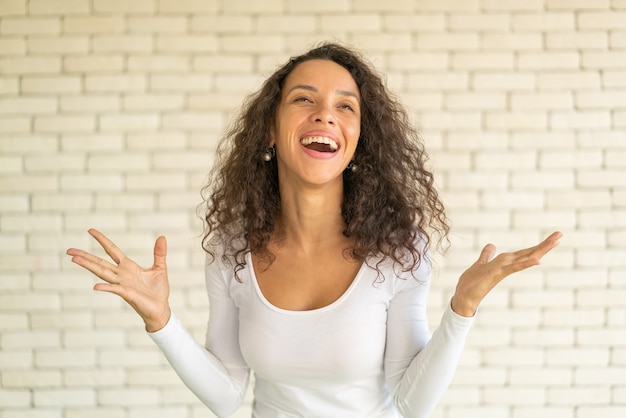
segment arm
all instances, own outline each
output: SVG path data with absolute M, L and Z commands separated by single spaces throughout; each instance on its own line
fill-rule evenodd
M 440 325 L 431 337 L 426 316 L 426 302 L 429 284 L 415 281 L 411 276 L 402 281 L 402 287 L 391 302 L 388 310 L 387 345 L 385 356 L 385 370 L 388 386 L 395 404 L 399 411 L 406 417 L 428 417 L 451 382 L 464 346 L 465 339 L 474 318 L 464 318 L 454 313 L 449 307 L 445 310 Z
M 163 329 L 149 335 L 155 341 L 184 383 L 194 394 L 218 416 L 225 417 L 233 413 L 243 402 L 249 381 L 249 370 L 240 353 L 238 335 L 238 312 L 228 294 L 227 284 L 215 262 L 206 268 L 206 278 L 210 304 L 210 314 L 205 347 L 201 346 L 183 329 L 175 315 Z
M 219 416 L 226 416 L 231 413 L 241 404 L 247 387 L 249 372 L 239 352 L 237 311 L 229 297 L 226 284 L 217 267 L 207 269 L 207 283 L 211 285 L 209 289 L 211 324 L 218 324 L 208 328 L 215 330 L 206 348 L 199 345 L 182 327 L 176 316 L 172 314 L 169 304 L 169 286 L 166 263 L 167 245 L 163 235 L 156 240 L 154 248 L 154 264 L 149 268 L 142 268 L 129 258 L 110 240 L 97 230 L 92 229 L 88 232 L 95 238 L 109 256 L 112 262 L 82 250 L 73 248 L 67 250 L 72 262 L 84 268 L 103 280 L 94 286 L 94 290 L 116 294 L 125 300 L 142 318 L 150 335 L 162 350 L 168 360 L 188 387 Z
M 494 258 L 496 248 L 491 244 L 485 246 L 476 262 L 460 276 L 452 301 L 444 313 L 440 326 L 429 340 L 425 309 L 426 303 L 427 285 L 404 285 L 390 304 L 388 315 L 387 349 L 385 357 L 385 366 L 388 385 L 395 403 L 405 416 L 418 417 L 426 417 L 433 409 L 453 378 L 473 317 L 481 301 L 498 283 L 511 274 L 538 264 L 544 255 L 557 246 L 562 234 L 556 231 L 537 246 L 509 253 L 503 253 Z M 429 276 L 418 272 L 417 277 Z M 422 264 L 421 269 L 427 267 Z

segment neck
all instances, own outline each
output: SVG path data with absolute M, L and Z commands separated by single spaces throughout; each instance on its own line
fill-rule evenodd
M 341 211 L 341 207 L 343 199 L 343 185 L 340 181 L 334 185 L 317 188 L 281 188 L 281 211 L 278 226 L 278 235 L 282 245 L 288 245 L 293 248 L 306 253 L 315 252 L 321 246 L 325 246 L 339 239 L 345 239 L 342 232 L 346 226 Z

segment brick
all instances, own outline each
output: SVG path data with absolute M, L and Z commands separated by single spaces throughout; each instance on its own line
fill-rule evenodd
M 57 109 L 57 101 L 53 98 L 13 98 L 9 99 L 0 99 L 0 114 L 38 114 L 55 113 Z
M 81 155 L 56 154 L 58 155 L 47 156 L 35 155 L 25 157 L 24 162 L 25 171 L 34 173 L 49 172 L 53 173 L 59 171 L 80 171 L 84 169 L 85 165 L 85 157 Z
M 550 118 L 549 124 L 552 129 L 573 129 L 596 128 L 607 128 L 611 126 L 611 117 L 608 112 L 594 111 L 588 111 L 586 112 L 556 112 L 551 115 Z
M 189 70 L 189 61 L 187 57 L 171 56 L 130 56 L 128 59 L 128 69 L 132 71 L 142 71 L 155 72 L 164 71 L 185 72 Z
M 579 222 L 582 227 L 593 227 L 605 225 L 607 221 L 616 227 L 626 226 L 626 218 L 625 214 L 619 211 L 603 210 L 590 210 L 582 211 L 579 215 Z
M 352 14 L 348 16 L 337 16 L 335 15 L 321 16 L 319 20 L 319 27 L 323 32 L 342 31 L 359 32 L 380 31 L 382 27 L 381 16 L 374 14 Z M 302 31 L 316 31 L 315 20 L 308 22 L 302 22 L 303 26 Z M 283 28 L 279 26 L 284 32 L 300 32 L 297 25 L 290 25 Z M 279 24 L 271 21 L 263 22 L 266 26 L 266 31 L 273 24 Z
M 490 112 L 485 115 L 485 127 L 488 129 L 511 129 L 528 130 L 545 129 L 547 126 L 547 116 L 546 112 L 533 111 L 533 112 L 528 111 L 526 112 L 497 112 Z
M 410 0 L 392 0 L 385 3 L 385 12 L 412 12 L 415 7 L 414 2 Z M 374 12 L 378 12 L 382 9 L 380 3 L 376 0 L 363 0 L 353 5 L 353 10 L 357 12 L 363 11 Z
M 218 0 L 157 0 L 158 11 L 162 13 L 183 13 L 187 14 L 192 13 L 205 13 L 216 14 L 218 11 Z
M 123 103 L 123 108 L 129 110 L 182 110 L 185 106 L 185 100 L 182 95 L 168 94 L 153 94 L 147 95 L 125 95 Z
M 124 68 L 124 57 L 116 55 L 100 56 L 91 55 L 93 56 L 79 57 L 65 57 L 63 64 L 64 69 L 69 72 L 76 72 L 85 73 L 119 71 Z
M 579 151 L 562 152 L 564 151 L 552 152 L 546 151 L 541 153 L 539 161 L 539 168 L 565 168 L 569 167 L 576 168 L 600 168 L 603 164 L 603 156 L 601 152 Z
M 139 133 L 129 133 L 126 140 L 126 147 L 130 150 L 143 150 L 147 151 L 170 150 L 177 150 L 184 149 L 187 144 L 186 139 L 184 134 L 179 132 L 169 132 L 143 133 L 137 132 Z
M 608 35 L 604 32 L 557 32 L 555 33 L 548 33 L 546 36 L 546 45 L 548 49 L 572 49 L 576 50 L 585 49 L 608 49 Z
M 514 68 L 515 60 L 514 54 L 511 52 L 496 52 L 492 53 L 478 52 L 476 53 L 457 53 L 453 54 L 451 68 L 456 69 L 483 70 L 508 70 Z
M 26 0 L 0 0 L 0 16 L 25 15 L 27 10 L 26 5 Z
M 103 131 L 130 131 L 155 130 L 159 127 L 160 123 L 159 115 L 151 113 L 147 113 L 143 114 L 128 114 L 104 115 L 99 118 L 99 128 Z
M 93 131 L 95 127 L 95 119 L 90 116 L 66 116 L 56 115 L 54 116 L 39 116 L 35 118 L 34 125 L 34 130 L 37 132 L 50 132 L 54 133 L 65 132 L 86 132 Z
M 191 32 L 198 32 L 225 33 L 244 33 L 251 32 L 253 28 L 253 20 L 251 16 L 241 15 L 215 16 L 196 15 L 191 17 Z
M 125 388 L 120 390 L 110 389 L 105 389 L 99 390 L 98 403 L 106 406 L 114 405 L 125 406 L 158 404 L 160 397 L 160 391 L 157 389 Z
M 195 70 L 215 72 L 216 73 L 224 72 L 233 73 L 250 73 L 254 71 L 254 61 L 252 57 L 245 55 L 213 55 L 209 57 L 203 56 L 194 57 L 192 66 Z
M 607 207 L 611 205 L 611 197 L 609 191 L 581 191 L 552 191 L 546 194 L 546 205 L 548 209 L 555 208 L 594 208 Z M 581 241 L 582 242 L 589 243 L 589 240 Z
M 60 177 L 60 186 L 61 190 L 72 191 L 93 191 L 94 185 L 97 185 L 99 191 L 123 190 L 123 180 L 121 174 L 95 175 L 97 174 L 81 174 L 71 175 L 67 174 Z
M 82 231 L 92 226 L 97 225 L 107 225 L 108 228 L 121 230 L 127 228 L 128 223 L 124 214 L 118 213 L 94 213 L 96 214 L 80 215 L 74 215 L 66 219 L 64 227 L 65 231 L 78 230 Z
M 481 115 L 477 112 L 422 112 L 418 117 L 418 123 L 421 125 L 433 130 L 439 129 L 448 130 L 453 126 L 459 129 L 478 129 L 481 125 Z
M 175 91 L 179 93 L 182 91 L 191 91 L 195 92 L 204 91 L 210 91 L 213 87 L 213 77 L 205 75 L 191 74 L 186 75 L 155 75 L 150 77 L 150 90 L 161 91 Z
M 129 32 L 146 33 L 183 33 L 187 31 L 188 19 L 185 17 L 149 15 L 151 16 L 127 16 L 128 28 Z
M 508 208 L 512 209 L 521 208 L 541 208 L 544 204 L 543 194 L 536 192 L 499 192 L 489 191 L 487 192 L 483 192 L 480 200 L 483 207 L 490 208 Z
M 593 29 L 605 30 L 616 29 L 622 29 L 626 28 L 626 12 L 590 12 L 584 11 L 578 13 L 578 28 L 582 30 Z
M 192 113 L 188 112 L 183 114 L 177 114 L 171 113 L 164 116 L 162 120 L 162 126 L 165 128 L 204 129 L 214 129 L 221 130 L 223 121 L 221 115 L 213 113 L 213 114 L 205 113 Z
M 96 397 L 94 391 L 87 389 L 40 389 L 34 391 L 33 396 L 35 407 L 40 408 L 43 406 L 65 407 L 78 406 L 88 406 L 96 404 Z
M 437 31 L 444 31 L 446 27 L 446 20 L 444 14 L 438 14 L 430 13 L 426 15 L 414 14 L 388 14 L 386 13 L 381 16 L 382 20 L 382 27 L 387 31 L 414 31 L 418 32 Z M 451 22 L 452 22 L 454 16 L 450 16 Z
M 119 97 L 111 95 L 82 95 L 78 96 L 69 96 L 60 98 L 60 107 L 62 111 L 67 112 L 76 113 L 74 112 L 86 113 L 115 112 L 121 110 L 120 101 Z
M 127 418 L 126 410 L 122 407 L 107 407 L 97 406 L 93 408 L 83 407 L 73 407 L 64 409 L 65 418 L 80 418 L 88 416 L 91 418 Z
M 0 173 L 22 173 L 23 169 L 22 159 L 18 156 L 8 157 L 0 156 Z
M 610 8 L 610 0 L 599 0 L 591 2 L 584 0 L 547 0 L 546 5 L 547 10 L 571 10 L 575 11 L 583 9 L 605 9 Z
M 545 52 L 541 53 L 521 52 L 518 57 L 517 62 L 517 68 L 524 70 L 526 69 L 541 70 L 577 69 L 580 67 L 580 61 L 578 53 L 562 52 Z
M 123 366 L 130 366 L 134 367 L 147 366 L 155 366 L 161 364 L 162 354 L 152 348 L 148 349 L 135 349 L 131 350 L 127 348 L 123 349 L 118 349 L 108 348 L 99 351 L 98 360 L 98 364 L 103 367 L 112 366 L 118 367 Z M 133 327 L 136 327 L 141 320 L 137 317 L 137 322 L 134 323 Z M 115 327 L 118 328 L 119 324 Z
M 620 49 L 626 48 L 626 31 L 615 31 L 610 34 L 609 45 L 611 49 Z
M 595 92 L 577 92 L 575 96 L 577 108 L 584 109 L 609 109 L 626 107 L 626 92 L 622 91 L 597 91 Z
M 303 2 L 299 0 L 287 0 L 286 5 L 286 11 L 293 13 L 307 13 L 342 12 L 352 12 L 352 7 L 350 0 L 319 0 L 314 3 L 310 2 Z
M 4 372 L 13 369 L 25 369 L 32 368 L 33 364 L 32 359 L 32 351 L 18 350 L 9 350 L 5 349 L 0 354 L 0 365 L 3 369 Z M 0 315 L 1 319 L 13 319 L 8 315 Z M 0 395 L 0 404 L 4 406 L 9 406 L 5 403 L 3 403 L 2 395 Z
M 453 14 L 449 16 L 448 28 L 453 31 L 478 31 L 482 32 L 499 31 L 508 31 L 510 27 L 510 17 L 504 14 L 490 14 L 486 13 L 476 14 L 467 14 Z
M 258 32 L 281 33 L 299 33 L 314 32 L 317 28 L 317 19 L 311 16 L 259 16 L 256 22 L 256 29 Z M 373 30 L 380 29 L 380 22 L 378 16 L 374 15 L 363 15 L 353 14 L 349 16 L 345 16 L 342 20 L 345 26 L 339 28 L 339 30 Z M 338 29 L 338 21 L 331 16 L 322 16 L 320 19 L 320 26 L 323 31 L 332 31 Z
M 162 35 L 157 38 L 157 43 L 156 48 L 158 51 L 173 52 L 216 52 L 218 49 L 218 40 L 216 37 L 209 35 Z
M 0 123 L 0 133 L 23 133 L 30 132 L 31 121 L 29 117 L 3 117 L 2 125 Z
M 582 51 L 582 67 L 586 69 L 600 69 L 604 70 L 611 69 L 623 69 L 626 65 L 626 52 L 618 50 L 617 51 L 597 52 L 590 52 Z
M 61 66 L 61 62 L 59 58 L 55 57 L 24 57 L 22 58 L 6 58 L 0 59 L 0 73 L 7 74 L 29 74 L 52 73 L 56 73 L 60 72 Z
M 79 77 L 67 76 L 56 76 L 52 77 L 40 76 L 34 76 L 30 77 L 24 76 L 21 81 L 21 91 L 25 93 L 61 93 L 65 94 L 70 93 L 77 93 L 81 91 L 82 85 L 81 79 Z
M 126 24 L 124 18 L 121 16 L 102 16 L 93 15 L 89 16 L 68 16 L 63 19 L 63 32 L 68 33 L 105 34 L 114 33 L 120 33 L 126 31 Z
M 26 43 L 24 39 L 14 38 L 16 39 L 0 39 L 0 52 L 3 56 L 14 55 L 25 55 L 26 51 Z
M 521 229 L 529 227 L 553 228 L 556 224 L 560 229 L 569 228 L 573 228 L 576 226 L 577 220 L 576 214 L 569 210 L 547 212 L 543 211 L 519 210 L 514 213 L 512 217 L 512 225 Z
M 60 20 L 53 18 L 30 18 L 26 19 L 22 18 L 5 18 L 0 23 L 0 34 L 5 35 L 52 35 L 60 33 Z
M 491 11 L 515 11 L 538 10 L 543 10 L 543 0 L 532 0 L 521 2 L 514 0 L 482 0 L 481 5 L 484 10 Z
M 489 33 L 481 35 L 480 42 L 482 49 L 489 50 L 541 50 L 543 47 L 543 39 L 541 34 L 529 33 L 511 33 L 507 34 L 497 33 L 491 34 Z
M 623 260 L 626 255 L 625 251 L 618 249 L 610 249 L 598 250 L 588 250 L 583 253 L 578 253 L 576 259 L 577 265 L 583 267 L 594 267 L 598 268 L 615 267 L 621 266 L 623 264 Z
M 88 14 L 90 9 L 89 0 L 30 0 L 28 6 L 29 15 L 53 15 Z
M 510 108 L 515 109 L 529 110 L 536 109 L 548 110 L 565 109 L 574 109 L 574 99 L 571 93 L 559 92 L 553 92 L 541 93 L 535 92 L 533 93 L 513 93 L 510 97 Z
M 549 73 L 539 74 L 537 78 L 537 85 L 540 90 L 551 90 L 558 89 L 567 90 L 598 89 L 601 85 L 600 75 L 595 72 L 580 72 L 554 73 Z
M 147 86 L 147 78 L 143 75 L 101 75 L 87 76 L 85 80 L 85 87 L 87 91 L 104 92 L 110 93 L 114 92 L 145 91 Z
M 123 331 L 82 331 L 69 331 L 64 333 L 63 342 L 63 347 L 74 348 L 87 348 L 95 346 L 98 347 L 124 347 L 126 342 Z
M 70 369 L 64 371 L 64 384 L 69 387 L 92 387 L 121 386 L 126 383 L 126 374 L 124 370 L 120 368 L 110 368 L 104 369 L 96 368 L 91 370 Z M 94 415 L 91 412 L 85 415 L 91 417 L 97 416 L 100 417 L 100 415 Z M 103 418 L 109 417 L 109 415 L 102 415 Z M 75 416 L 80 417 L 80 415 Z
M 418 70 L 421 72 L 426 72 L 429 70 L 433 70 L 446 69 L 448 66 L 449 58 L 447 54 L 434 52 L 430 53 L 400 53 L 390 52 L 388 65 L 390 70 Z M 414 76 L 419 77 L 422 75 L 413 74 L 409 74 L 410 77 Z M 434 76 L 438 76 L 440 74 L 431 74 Z
M 384 34 L 373 34 L 355 33 L 353 37 L 354 44 L 358 46 L 367 46 L 367 50 L 371 52 L 378 52 L 382 51 L 386 52 L 399 51 L 410 51 L 412 42 L 409 34 L 396 33 Z
M 156 0 L 135 0 L 131 2 L 128 2 L 124 0 L 93 0 L 93 8 L 96 13 L 122 13 L 126 14 L 139 13 L 153 13 L 155 10 L 155 4 Z
M 483 72 L 474 74 L 471 80 L 471 85 L 474 89 L 483 90 L 509 90 L 513 91 L 520 90 L 531 90 L 535 88 L 536 82 L 536 76 L 531 73 L 506 73 L 492 72 L 486 73 Z
M 102 172 L 121 171 L 125 172 L 130 171 L 148 171 L 150 168 L 150 162 L 148 154 L 134 154 L 126 153 L 122 155 L 117 154 L 103 155 L 104 154 L 90 156 L 87 163 L 87 167 L 90 172 L 104 171 Z
M 0 194 L 0 213 L 23 212 L 28 212 L 30 208 L 30 200 L 28 194 L 22 194 L 20 195 L 11 193 L 13 194 L 6 195 Z
M 61 386 L 61 373 L 58 371 L 34 370 L 11 370 L 3 372 L 3 380 L 2 378 L 3 387 L 12 388 L 36 388 Z
M 545 12 L 540 14 L 534 13 L 519 13 L 512 16 L 512 28 L 517 31 L 523 31 L 527 30 L 538 31 L 551 31 L 574 30 L 576 27 L 576 15 L 572 12 Z
M 442 74 L 438 73 L 422 73 L 420 74 L 409 74 L 407 83 L 409 89 L 413 90 L 417 89 L 422 90 L 459 90 L 466 89 L 469 82 L 468 74 L 464 73 L 446 73 Z
M 574 189 L 575 181 L 574 173 L 567 171 L 533 171 L 535 172 L 513 173 L 511 177 L 511 187 L 514 189 L 532 189 L 553 190 Z
M 417 3 L 417 11 L 440 11 L 449 13 L 454 12 L 478 11 L 480 7 L 479 0 L 469 0 L 461 2 L 453 0 L 422 0 Z
M 64 134 L 61 140 L 61 149 L 65 151 L 101 151 L 122 150 L 123 146 L 123 136 L 120 134 L 111 133 L 103 134 L 96 134 L 92 133 L 87 136 L 83 135 L 71 134 Z
M 56 177 L 48 175 L 42 176 L 6 176 L 0 177 L 0 192 L 23 192 L 27 190 L 31 192 L 56 190 L 58 187 L 58 180 Z
M 496 109 L 505 108 L 507 100 L 506 95 L 501 93 L 449 93 L 445 95 L 444 108 L 451 109 Z
M 27 45 L 29 53 L 42 54 L 72 54 L 87 53 L 90 48 L 90 40 L 86 37 L 65 37 L 63 38 L 32 38 L 27 40 Z
M 10 77 L 3 77 L 3 79 L 0 79 L 0 95 L 10 95 L 17 96 L 19 89 L 19 82 L 18 78 L 14 77 L 8 78 Z
M 479 36 L 476 34 L 458 33 L 423 33 L 416 36 L 416 45 L 419 50 L 474 50 L 478 48 L 479 44 Z
M 34 135 L 29 135 L 27 139 L 17 136 L 13 136 L 5 137 L 7 138 L 0 137 L 0 152 L 8 154 L 26 154 L 44 152 L 54 152 L 58 150 L 59 146 L 58 141 L 54 136 Z
M 154 48 L 153 38 L 148 35 L 97 35 L 92 40 L 92 49 L 95 53 L 122 52 L 132 53 L 135 52 L 140 52 L 144 53 L 151 52 Z

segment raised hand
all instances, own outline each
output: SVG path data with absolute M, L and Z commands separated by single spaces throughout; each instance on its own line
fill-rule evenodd
M 563 234 L 559 232 L 554 232 L 538 245 L 513 252 L 502 253 L 494 258 L 496 250 L 494 244 L 489 244 L 484 247 L 477 261 L 460 276 L 451 304 L 452 309 L 458 314 L 464 316 L 473 316 L 482 300 L 498 283 L 511 274 L 539 264 L 542 257 L 551 250 L 557 246 Z
M 168 321 L 171 313 L 168 301 L 170 292 L 168 280 L 166 263 L 167 245 L 165 237 L 161 236 L 157 238 L 154 248 L 154 262 L 152 267 L 147 269 L 141 267 L 134 261 L 126 257 L 118 247 L 102 233 L 94 229 L 90 229 L 89 232 L 104 249 L 114 263 L 82 250 L 71 248 L 67 250 L 67 254 L 72 256 L 71 261 L 91 272 L 104 281 L 96 284 L 94 290 L 113 293 L 123 298 L 142 318 L 148 332 L 153 332 L 162 328 Z

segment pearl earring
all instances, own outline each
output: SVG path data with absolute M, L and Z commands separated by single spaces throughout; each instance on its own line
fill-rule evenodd
M 268 162 L 272 160 L 276 153 L 276 151 L 274 147 L 268 147 L 268 148 L 264 154 L 263 153 L 263 157 L 264 161 Z

